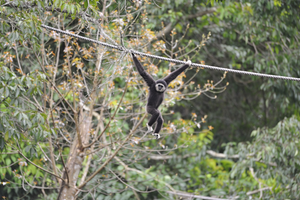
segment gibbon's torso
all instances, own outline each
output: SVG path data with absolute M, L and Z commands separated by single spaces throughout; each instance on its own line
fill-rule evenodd
M 160 105 L 162 102 L 164 98 L 164 92 L 160 92 L 156 91 L 155 86 L 155 84 L 154 84 L 148 89 L 150 89 L 149 93 L 147 106 L 152 106 L 156 108 L 157 109 Z

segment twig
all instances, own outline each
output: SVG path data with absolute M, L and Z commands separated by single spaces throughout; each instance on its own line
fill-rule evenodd
M 108 123 L 107 124 L 104 129 L 94 141 L 87 145 L 82 148 L 87 148 L 89 147 L 99 140 L 102 136 L 106 130 L 109 126 L 111 122 L 114 118 L 116 114 L 119 109 L 120 106 L 122 102 L 128 87 L 129 81 L 126 82 L 128 83 L 126 83 L 124 91 L 121 98 L 115 111 L 113 115 L 110 119 Z
M 144 114 L 144 115 L 137 124 L 131 131 L 129 135 L 127 137 L 120 145 L 118 148 L 110 158 L 105 161 L 101 167 L 88 178 L 87 179 L 84 183 L 77 187 L 80 189 L 83 187 L 93 178 L 110 162 L 116 155 L 123 146 L 132 136 L 135 131 L 141 123 L 142 123 L 146 116 L 146 114 Z
M 23 154 L 22 153 L 20 150 L 17 150 L 20 155 L 24 158 L 30 163 L 36 167 L 54 176 L 57 178 L 61 179 L 63 181 L 65 180 L 61 177 L 43 168 L 37 165 L 31 161 Z
M 231 200 L 229 199 L 223 199 L 214 197 L 210 197 L 199 195 L 194 195 L 196 194 L 187 193 L 178 191 L 172 192 L 174 191 L 165 191 L 168 193 L 178 195 L 184 197 L 193 198 L 191 199 L 197 198 L 195 199 L 211 200 Z
M 266 188 L 263 188 L 256 190 L 245 193 L 248 195 L 251 195 L 257 193 L 267 190 L 271 190 L 271 188 L 269 187 L 264 187 Z
M 228 155 L 220 153 L 215 152 L 211 150 L 207 150 L 209 151 L 206 151 L 206 153 L 212 156 L 220 158 L 226 158 L 237 159 L 241 157 L 237 154 L 233 155 Z M 277 164 L 276 163 L 268 162 L 270 163 L 266 163 L 267 164 L 274 167 L 277 167 Z M 249 153 L 251 154 L 247 154 L 246 157 L 252 157 L 256 154 L 253 153 Z M 254 160 L 257 162 L 258 162 L 265 163 L 261 161 L 260 160 L 259 158 L 258 158 Z

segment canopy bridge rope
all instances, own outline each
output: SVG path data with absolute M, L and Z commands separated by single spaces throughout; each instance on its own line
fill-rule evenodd
M 125 47 L 121 46 L 114 45 L 106 43 L 92 39 L 78 35 L 72 33 L 68 31 L 66 31 L 52 27 L 42 24 L 41 27 L 60 33 L 74 37 L 94 43 L 102 45 L 111 48 L 116 49 L 120 51 L 131 52 L 138 55 L 157 59 L 175 63 L 180 64 L 186 64 L 186 62 L 184 61 L 153 55 L 141 52 L 131 49 L 126 49 Z M 204 68 L 216 70 L 242 74 L 254 76 L 264 77 L 278 79 L 296 81 L 300 81 L 300 78 L 291 77 L 276 75 L 267 74 L 252 72 L 245 71 L 241 70 L 231 69 L 219 67 L 208 65 L 200 64 L 196 63 L 192 63 L 191 66 Z

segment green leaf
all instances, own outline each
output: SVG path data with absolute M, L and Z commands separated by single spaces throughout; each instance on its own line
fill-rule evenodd
M 6 160 L 6 166 L 8 166 L 12 163 L 11 162 L 10 158 L 6 158 L 5 162 Z
M 3 138 L 7 141 L 9 138 L 9 132 L 5 132 L 5 137 Z

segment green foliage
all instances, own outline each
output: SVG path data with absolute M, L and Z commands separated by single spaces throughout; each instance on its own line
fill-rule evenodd
M 38 72 L 34 72 L 31 74 L 26 75 L 18 76 L 13 72 L 6 67 L 2 65 L 0 68 L 0 93 L 2 94 L 0 108 L 0 116 L 1 120 L 0 125 L 0 131 L 2 134 L 1 140 L 2 140 L 1 150 L 5 149 L 5 145 L 8 141 L 19 140 L 22 136 L 20 135 L 27 134 L 34 137 L 36 142 L 44 137 L 50 133 L 45 126 L 46 115 L 35 110 L 31 110 L 33 107 L 22 101 L 23 97 L 30 96 L 38 96 L 42 95 L 41 88 L 42 85 L 40 83 L 44 81 L 45 77 L 42 73 Z
M 0 166 L 1 164 L 0 173 L 0 177 L 2 181 L 1 184 L 4 185 L 0 190 L 1 194 L 5 195 L 6 198 L 16 198 L 20 193 L 22 197 L 22 179 L 25 178 L 30 184 L 35 185 L 42 183 L 42 179 L 45 175 L 41 170 L 37 168 L 33 165 L 28 163 L 25 159 L 18 154 L 4 154 L 13 151 L 9 146 L 0 154 Z M 41 155 L 41 151 L 37 152 L 35 148 L 33 148 L 34 153 L 35 157 L 31 160 L 38 165 L 43 165 L 44 159 Z M 30 187 L 26 186 L 25 190 L 26 189 L 28 193 L 28 198 L 38 196 L 39 192 Z M 32 153 L 25 150 L 22 153 L 26 156 L 31 158 Z M 25 144 L 20 141 L 20 147 L 25 148 Z M 50 181 L 49 184 L 53 184 L 53 181 Z
M 199 38 L 203 32 L 211 31 L 212 36 L 207 45 L 209 51 L 203 52 L 201 56 L 207 56 L 206 60 L 207 64 L 256 72 L 289 76 L 298 77 L 300 73 L 298 68 L 299 54 L 299 23 L 295 22 L 300 19 L 297 14 L 300 4 L 296 1 L 288 1 L 283 5 L 278 1 L 266 1 L 245 1 L 241 3 L 240 1 L 228 1 L 224 4 L 215 4 L 217 11 L 215 15 L 203 16 L 201 21 L 188 20 L 192 27 L 197 25 L 198 29 L 194 29 L 191 39 L 195 41 L 194 37 Z M 208 102 L 203 98 L 194 105 L 201 104 L 199 110 L 206 113 L 210 113 L 208 120 L 213 120 L 215 129 L 215 137 L 219 142 L 214 145 L 219 145 L 223 142 L 230 142 L 233 138 L 237 141 L 245 140 L 249 140 L 249 133 L 256 127 L 268 126 L 271 127 L 286 116 L 288 117 L 295 113 L 299 113 L 299 96 L 296 91 L 299 91 L 300 87 L 299 82 L 291 81 L 281 81 L 273 79 L 266 79 L 228 74 L 227 79 L 230 83 L 230 87 L 235 92 L 228 91 L 212 102 Z M 244 112 L 236 112 L 236 110 L 241 110 Z M 220 136 L 219 132 L 224 132 Z M 235 133 L 239 134 L 238 138 Z
M 300 195 L 298 186 L 300 182 L 300 158 L 299 153 L 300 147 L 299 143 L 300 125 L 300 118 L 295 116 L 287 118 L 280 122 L 272 129 L 264 128 L 253 131 L 251 135 L 254 138 L 252 143 L 241 143 L 237 146 L 236 150 L 243 159 L 238 161 L 233 167 L 231 173 L 231 177 L 235 177 L 240 178 L 244 172 L 249 170 L 250 167 L 254 169 L 256 178 L 263 185 L 260 187 L 269 187 L 270 189 L 264 192 L 264 199 L 292 199 L 296 198 Z M 259 193 L 254 196 L 259 196 Z

